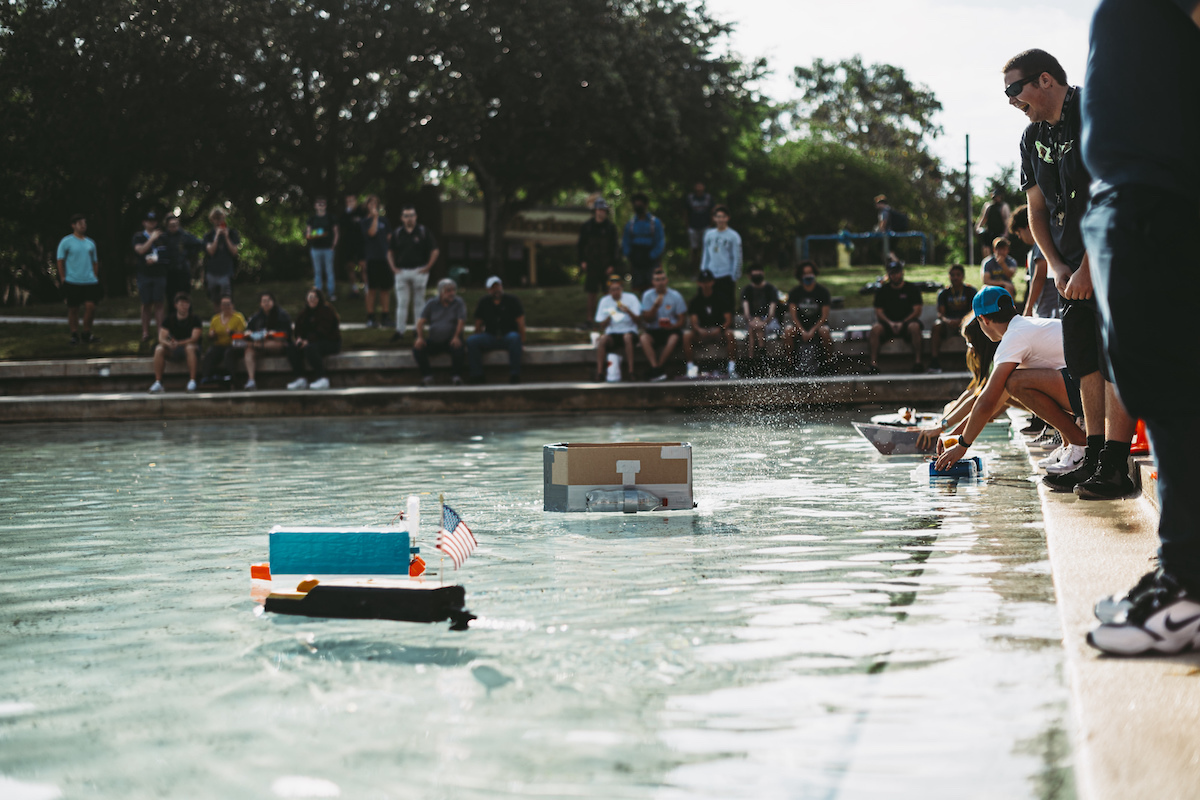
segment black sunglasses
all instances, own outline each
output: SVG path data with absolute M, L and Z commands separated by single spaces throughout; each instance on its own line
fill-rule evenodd
M 1014 98 L 1022 92 L 1024 85 L 1033 81 L 1039 78 L 1040 74 L 1026 77 L 1007 85 L 1004 91 L 1005 95 L 1010 98 Z

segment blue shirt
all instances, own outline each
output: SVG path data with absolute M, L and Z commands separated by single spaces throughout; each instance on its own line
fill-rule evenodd
M 85 237 L 81 239 L 72 234 L 63 238 L 58 245 L 56 259 L 64 261 L 65 271 L 64 282 L 75 284 L 94 284 L 99 283 L 92 266 L 98 261 L 96 245 L 92 239 Z
M 658 261 L 665 249 L 665 234 L 662 222 L 652 215 L 648 214 L 642 218 L 636 216 L 627 222 L 623 233 L 622 250 L 625 257 L 630 257 L 634 245 L 651 247 L 648 254 L 651 261 Z
M 731 277 L 736 281 L 741 276 L 742 260 L 742 243 L 740 235 L 730 227 L 722 231 L 716 228 L 710 228 L 705 232 L 703 256 L 701 270 L 709 269 L 716 278 Z
M 687 303 L 680 293 L 675 289 L 667 288 L 664 298 L 653 319 L 649 321 L 644 321 L 645 329 L 650 330 L 656 330 L 660 328 L 659 319 L 668 317 L 674 322 L 679 321 L 679 315 L 686 315 L 687 309 Z M 650 310 L 658 298 L 656 290 L 652 288 L 643 293 L 641 304 L 643 313 Z

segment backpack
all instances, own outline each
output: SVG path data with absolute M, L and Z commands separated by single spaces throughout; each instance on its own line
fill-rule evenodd
M 888 223 L 888 231 L 896 233 L 902 233 L 910 231 L 910 222 L 907 214 L 894 208 L 889 210 Z

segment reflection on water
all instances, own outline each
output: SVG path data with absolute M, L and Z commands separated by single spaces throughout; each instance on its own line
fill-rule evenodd
M 1023 480 L 1023 457 L 1005 441 L 992 441 L 992 478 L 985 482 L 923 484 L 913 479 L 914 460 L 881 458 L 839 418 L 643 415 L 609 417 L 376 419 L 5 428 L 0 456 L 0 654 L 7 678 L 0 690 L 0 784 L 16 796 L 50 790 L 71 798 L 328 796 L 359 797 L 710 797 L 715 798 L 1070 797 L 1058 627 L 1035 490 Z M 276 523 L 386 524 L 411 491 L 425 496 L 424 554 L 434 567 L 432 520 L 439 490 L 472 525 L 481 545 L 459 574 L 478 620 L 467 633 L 401 623 L 256 616 L 249 595 L 248 564 L 267 558 L 267 528 Z M 697 512 L 684 518 L 590 519 L 541 512 L 542 443 L 638 439 L 692 441 Z

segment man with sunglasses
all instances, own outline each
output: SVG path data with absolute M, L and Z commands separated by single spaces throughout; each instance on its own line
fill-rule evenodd
M 1047 261 L 1062 299 L 1062 334 L 1067 371 L 1080 386 L 1087 438 L 1086 455 L 1079 467 L 1067 473 L 1043 477 L 1043 484 L 1055 491 L 1073 491 L 1082 498 L 1092 500 L 1118 499 L 1136 492 L 1128 473 L 1128 456 L 1135 425 L 1117 397 L 1103 354 L 1089 262 L 1080 226 L 1088 206 L 1090 177 L 1082 159 L 1081 138 L 1083 93 L 1079 87 L 1070 86 L 1059 62 L 1046 51 L 1031 49 L 1012 57 L 1002 68 L 1008 103 L 1026 115 L 1030 122 L 1021 139 L 1021 188 L 1027 192 L 1029 221 L 1033 236 Z

